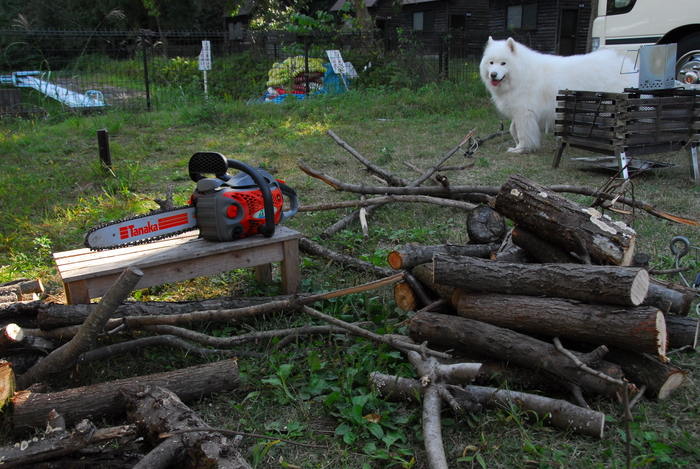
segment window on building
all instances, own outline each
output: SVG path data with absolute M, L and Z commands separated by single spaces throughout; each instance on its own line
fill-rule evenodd
M 422 12 L 413 12 L 413 29 L 417 31 L 434 31 L 434 13 L 431 11 L 424 11 Z
M 524 5 L 519 5 L 509 6 L 507 10 L 507 29 L 515 29 L 532 30 L 536 29 L 537 23 L 537 4 L 526 4 Z
M 455 30 L 460 30 L 464 31 L 466 28 L 466 15 L 451 15 L 450 18 L 450 29 Z

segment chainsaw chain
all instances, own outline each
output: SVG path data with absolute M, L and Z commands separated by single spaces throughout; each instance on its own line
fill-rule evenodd
M 180 234 L 191 231 L 196 230 L 196 226 L 183 229 L 176 232 L 154 236 L 154 237 L 126 243 L 118 244 L 112 246 L 96 248 L 91 246 L 88 241 L 90 234 L 105 227 L 123 223 L 137 219 L 174 211 L 191 208 L 191 205 L 183 205 L 185 206 L 176 207 L 169 209 L 157 209 L 144 214 L 127 217 L 121 219 L 103 223 L 93 227 L 86 233 L 85 238 L 84 245 L 92 251 L 102 251 L 146 244 L 180 235 Z

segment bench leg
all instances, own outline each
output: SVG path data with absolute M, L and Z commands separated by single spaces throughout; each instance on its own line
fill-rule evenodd
M 272 275 L 272 268 L 271 264 L 264 264 L 255 267 L 255 275 L 256 281 L 268 284 L 273 284 Z
M 621 175 L 623 179 L 629 179 L 628 166 L 628 160 L 626 156 L 626 152 L 619 148 L 615 148 L 615 152 L 617 157 L 619 169 L 621 170 Z
M 79 280 L 74 282 L 64 283 L 64 289 L 65 291 L 67 304 L 89 304 L 91 299 L 89 293 L 87 286 L 87 281 L 83 280 Z
M 700 182 L 700 172 L 698 164 L 698 147 L 700 143 L 696 142 L 691 143 L 688 151 L 690 160 L 690 165 L 691 177 L 694 182 Z
M 564 142 L 562 137 L 558 137 L 558 147 L 551 167 L 555 169 L 559 167 L 562 155 L 567 144 Z
M 283 242 L 284 259 L 281 263 L 281 274 L 282 290 L 284 294 L 295 294 L 301 292 L 301 286 L 300 263 L 298 241 L 297 239 L 287 241 Z

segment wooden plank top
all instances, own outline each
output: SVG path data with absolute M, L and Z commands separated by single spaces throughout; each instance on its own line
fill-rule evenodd
M 277 226 L 274 235 L 269 238 L 259 235 L 228 242 L 209 241 L 199 238 L 199 231 L 193 231 L 159 241 L 140 245 L 101 251 L 93 251 L 87 248 L 54 253 L 53 256 L 64 283 L 93 277 L 98 273 L 102 275 L 114 272 L 120 272 L 129 265 L 135 265 L 142 268 L 206 257 L 216 256 L 218 254 L 242 250 L 254 249 L 258 247 L 300 238 L 302 234 L 282 226 Z

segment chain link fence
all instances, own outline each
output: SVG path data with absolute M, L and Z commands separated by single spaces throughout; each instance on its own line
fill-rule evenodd
M 446 79 L 468 83 L 478 81 L 478 48 L 473 37 L 463 33 L 374 33 L 369 35 L 351 34 L 318 34 L 302 36 L 284 32 L 252 32 L 235 38 L 222 31 L 199 32 L 187 31 L 156 32 L 150 31 L 92 31 L 0 29 L 0 115 L 24 115 L 123 108 L 137 110 L 146 110 L 169 105 L 177 106 L 206 99 L 250 101 L 261 98 L 269 87 L 270 71 L 290 57 L 306 57 L 328 61 L 326 50 L 336 50 L 359 71 L 361 86 L 417 87 L 428 83 Z M 205 73 L 198 67 L 203 41 L 210 41 L 211 69 Z

